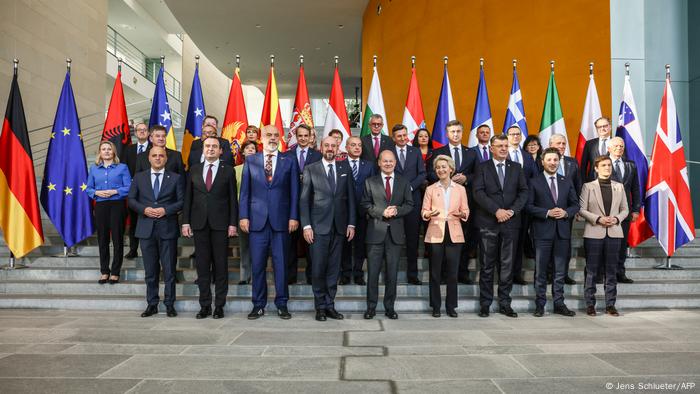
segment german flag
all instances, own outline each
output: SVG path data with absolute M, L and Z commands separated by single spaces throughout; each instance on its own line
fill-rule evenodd
M 43 234 L 37 194 L 35 174 L 25 116 L 16 73 L 13 78 L 5 116 L 0 137 L 0 223 L 5 239 L 10 250 L 16 258 L 21 258 L 43 243 Z

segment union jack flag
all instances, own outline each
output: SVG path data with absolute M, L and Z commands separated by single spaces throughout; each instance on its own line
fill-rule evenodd
M 645 198 L 645 213 L 646 219 L 661 245 L 669 257 L 673 255 L 677 249 L 695 239 L 695 229 L 689 183 L 688 172 L 674 98 L 671 87 L 670 76 L 667 74 L 655 136 Z

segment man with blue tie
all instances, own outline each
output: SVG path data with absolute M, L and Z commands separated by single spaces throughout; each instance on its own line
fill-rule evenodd
M 128 197 L 129 208 L 139 213 L 139 219 L 134 235 L 139 238 L 145 273 L 145 280 L 147 288 L 147 307 L 140 317 L 148 317 L 158 313 L 159 295 L 159 276 L 162 267 L 164 275 L 164 302 L 168 317 L 176 317 L 177 313 L 174 307 L 175 299 L 175 278 L 177 241 L 179 234 L 177 215 L 183 206 L 184 192 L 184 183 L 178 174 L 165 170 L 167 159 L 166 149 L 159 146 L 153 146 L 147 154 L 151 167 L 147 170 L 137 173 L 132 182 Z
M 300 124 L 297 128 L 296 132 L 297 144 L 293 149 L 287 151 L 286 154 L 297 161 L 300 175 L 299 179 L 300 191 L 303 180 L 303 171 L 305 166 L 321 160 L 321 154 L 310 146 L 311 140 L 311 128 L 305 124 Z M 298 262 L 298 256 L 299 248 L 303 246 L 304 242 L 301 229 L 298 229 L 291 234 L 290 249 L 290 258 L 287 270 L 287 281 L 289 285 L 297 284 Z M 306 253 L 306 266 L 305 271 L 307 284 L 311 284 L 311 268 L 312 264 L 311 253 Z
M 271 253 L 275 283 L 275 303 L 279 317 L 283 319 L 291 319 L 287 306 L 288 299 L 287 268 L 290 234 L 299 227 L 299 183 L 298 164 L 293 158 L 279 153 L 279 130 L 273 125 L 266 125 L 261 130 L 261 139 L 263 146 L 263 151 L 247 158 L 243 168 L 239 201 L 240 230 L 250 234 L 249 238 L 252 270 L 252 297 L 253 309 L 248 315 L 248 319 L 256 319 L 264 315 L 267 302 L 267 288 L 266 273 L 267 257 Z

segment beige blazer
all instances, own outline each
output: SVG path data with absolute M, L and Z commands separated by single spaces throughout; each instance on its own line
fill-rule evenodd
M 619 222 L 615 225 L 607 228 L 597 223 L 598 218 L 605 216 L 604 208 L 600 185 L 597 179 L 583 185 L 580 196 L 580 209 L 579 213 L 586 221 L 584 232 L 584 238 L 599 239 L 603 239 L 606 235 L 612 238 L 624 238 L 621 222 L 628 216 L 629 211 L 623 184 L 611 180 L 612 196 L 612 201 L 610 211 L 610 216 L 616 217 Z
M 465 241 L 461 221 L 466 222 L 466 219 L 461 219 L 451 214 L 456 213 L 466 213 L 468 218 L 469 213 L 468 202 L 465 187 L 454 182 L 451 182 L 451 190 L 449 203 L 449 207 L 444 207 L 444 189 L 438 181 L 426 188 L 422 206 L 421 219 L 424 213 L 430 212 L 436 209 L 440 211 L 440 214 L 431 218 L 427 227 L 424 242 L 429 243 L 441 243 L 444 241 L 445 227 L 445 222 L 449 226 L 450 238 L 453 243 L 464 243 Z

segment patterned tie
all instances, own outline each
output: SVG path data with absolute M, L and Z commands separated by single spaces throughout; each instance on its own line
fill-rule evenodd
M 499 163 L 497 164 L 498 172 L 498 176 L 501 187 L 503 190 L 505 177 L 503 166 L 503 163 Z
M 378 158 L 380 145 L 379 137 L 374 137 L 374 152 L 375 158 Z
M 213 164 L 208 164 L 208 168 L 205 181 L 205 184 L 207 191 L 210 191 L 212 186 L 213 180 L 213 172 L 212 170 Z
M 357 180 L 358 178 L 358 173 L 357 160 L 352 160 L 352 174 L 354 179 Z
M 334 171 L 333 164 L 328 164 L 328 175 L 329 183 L 331 187 L 331 191 L 335 194 L 336 186 L 336 179 Z
M 144 145 L 140 145 L 138 146 L 138 150 L 137 154 L 140 154 L 144 152 Z
M 390 182 L 391 178 L 390 176 L 386 176 L 385 179 L 386 179 L 385 188 L 385 194 L 387 202 L 390 202 L 391 200 L 392 193 L 391 192 L 391 187 Z
M 270 183 L 272 179 L 272 170 L 273 172 L 272 164 L 272 160 L 273 154 L 268 154 L 267 157 L 264 168 L 266 178 L 268 183 Z
M 405 160 L 406 162 L 405 152 L 404 148 L 401 148 L 399 158 L 402 169 L 403 168 L 405 167 Z
M 299 162 L 300 171 L 303 171 L 305 164 L 305 149 L 302 149 L 300 153 L 300 157 Z
M 160 186 L 159 175 L 160 177 L 161 173 L 155 173 L 153 174 L 157 177 L 156 178 L 154 182 L 153 187 L 154 198 L 157 200 L 159 195 L 160 190 Z
M 454 149 L 454 155 L 455 169 L 458 170 L 461 168 L 461 161 L 459 149 L 460 148 L 456 147 Z
M 484 146 L 483 149 L 483 161 L 485 161 L 489 160 L 489 157 L 486 146 Z
M 621 167 L 621 160 L 619 159 L 617 159 L 615 165 L 615 173 L 618 182 L 622 182 L 623 178 L 623 175 Z
M 553 199 L 556 205 L 556 203 L 558 198 L 557 191 L 555 183 L 555 178 L 554 176 L 550 176 L 550 189 L 552 196 Z

